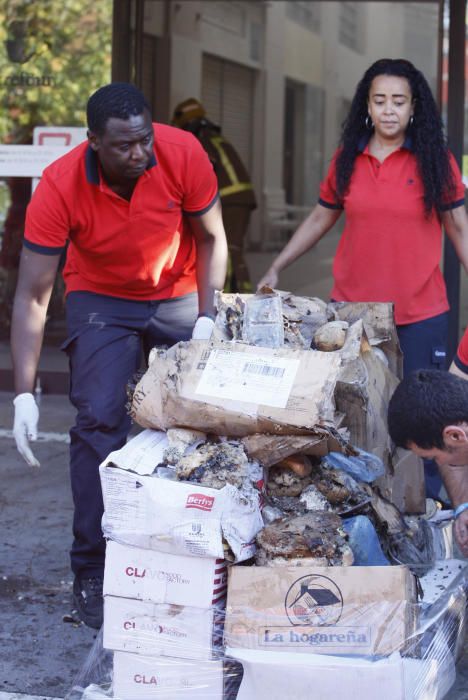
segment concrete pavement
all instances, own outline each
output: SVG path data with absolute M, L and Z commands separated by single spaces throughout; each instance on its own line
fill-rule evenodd
M 69 567 L 68 550 L 71 540 L 72 504 L 68 481 L 68 448 L 66 431 L 72 420 L 72 410 L 65 396 L 47 396 L 42 400 L 40 430 L 50 434 L 48 438 L 35 443 L 34 450 L 41 463 L 41 469 L 32 469 L 26 465 L 16 451 L 14 441 L 3 432 L 11 428 L 12 408 L 12 395 L 1 393 L 0 398 L 0 426 L 3 435 L 0 439 L 0 459 L 2 478 L 0 501 L 0 530 L 2 534 L 2 555 L 0 559 L 0 690 L 6 693 L 0 700 L 16 700 L 14 693 L 63 698 L 70 688 L 77 673 L 83 664 L 94 641 L 96 632 L 82 625 L 63 621 L 64 616 L 70 617 L 73 606 L 71 593 L 72 577 Z
M 29 700 L 62 699 L 71 688 L 75 678 L 85 662 L 96 637 L 95 631 L 72 621 L 71 573 L 69 569 L 68 550 L 71 538 L 72 503 L 69 489 L 67 432 L 73 418 L 73 412 L 65 396 L 43 394 L 41 406 L 40 432 L 47 437 L 34 444 L 34 450 L 42 464 L 40 469 L 29 469 L 17 452 L 11 435 L 13 394 L 0 392 L 0 466 L 2 477 L 2 489 L 0 495 L 0 527 L 2 546 L 0 563 L 0 700 Z M 468 648 L 465 644 L 465 654 L 458 667 L 457 681 L 446 700 L 468 700 Z

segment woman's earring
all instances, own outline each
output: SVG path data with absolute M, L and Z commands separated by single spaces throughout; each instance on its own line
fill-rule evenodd
M 374 125 L 371 118 L 369 114 L 366 116 L 365 123 L 366 127 L 369 131 L 370 130 L 372 129 Z
M 414 124 L 414 116 L 412 115 L 411 114 L 409 122 L 409 126 L 412 127 Z

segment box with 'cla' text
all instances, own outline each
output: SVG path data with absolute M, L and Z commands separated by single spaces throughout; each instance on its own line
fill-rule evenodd
M 222 650 L 222 631 L 224 619 L 224 605 L 204 609 L 186 606 L 159 604 L 143 601 L 106 595 L 104 601 L 103 647 L 107 649 L 131 652 L 149 656 L 167 656 L 181 658 L 207 660 L 220 657 Z
M 226 596 L 227 575 L 225 562 L 215 559 L 188 557 L 168 554 L 126 546 L 110 540 L 107 544 L 104 578 L 104 595 L 108 595 L 149 601 L 156 603 L 209 608 L 213 605 L 219 605 Z
M 142 656 L 123 652 L 114 652 L 113 696 L 121 700 L 146 700 L 175 698 L 209 700 L 223 700 L 223 661 L 194 661 Z

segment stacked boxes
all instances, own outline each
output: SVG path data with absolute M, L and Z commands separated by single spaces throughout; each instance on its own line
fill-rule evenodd
M 440 700 L 455 677 L 447 633 L 438 619 L 449 610 L 449 602 L 428 613 L 417 599 L 415 579 L 406 566 L 314 566 L 314 557 L 297 558 L 291 567 L 281 548 L 285 541 L 277 533 L 269 566 L 243 566 L 230 568 L 228 600 L 226 559 L 235 563 L 254 558 L 256 534 L 263 528 L 258 492 L 227 482 L 239 463 L 193 459 L 203 437 L 240 438 L 250 465 L 256 462 L 262 478 L 246 477 L 270 496 L 283 495 L 300 506 L 298 494 L 286 492 L 299 483 L 302 496 L 307 491 L 307 460 L 295 464 L 287 479 L 263 480 L 262 467 L 275 467 L 290 457 L 322 458 L 330 451 L 354 452 L 346 440 L 377 455 L 393 467 L 378 483 L 385 496 L 404 512 L 424 512 L 422 466 L 408 464 L 407 456 L 396 462 L 390 451 L 385 419 L 387 405 L 401 362 L 390 305 L 328 305 L 282 295 L 289 347 L 267 348 L 237 343 L 243 310 L 241 298 L 222 300 L 215 342 L 193 341 L 159 352 L 133 394 L 132 417 L 146 430 L 100 465 L 105 511 L 102 528 L 107 539 L 103 646 L 113 651 L 113 694 L 116 700 L 151 700 L 159 698 L 185 698 L 257 700 L 261 698 L 330 698 L 339 693 L 371 700 L 380 696 L 394 700 Z M 314 327 L 336 317 L 350 323 L 341 352 L 309 350 Z M 168 429 L 193 433 L 178 457 L 166 455 Z M 326 538 L 309 527 L 306 544 L 311 549 L 327 548 Z M 465 592 L 451 606 L 450 623 L 464 608 Z M 371 349 L 377 343 L 386 349 L 385 364 Z M 384 511 L 384 534 L 396 513 Z M 283 513 L 270 503 L 264 519 Z M 293 520 L 295 510 L 286 502 L 283 515 Z M 347 481 L 337 479 L 336 483 L 353 491 Z M 217 478 L 203 482 L 205 471 Z M 234 678 L 234 692 L 225 689 Z
M 221 646 L 221 633 L 219 629 L 219 618 L 223 616 L 226 591 L 226 566 L 224 561 L 212 559 L 192 558 L 130 547 L 110 541 L 107 549 L 104 587 L 105 603 L 104 646 L 109 649 L 161 656 L 207 660 L 214 658 Z
M 113 696 L 122 700 L 132 700 L 173 697 L 221 700 L 223 696 L 223 654 L 222 643 L 227 582 L 227 567 L 224 558 L 225 546 L 237 561 L 251 557 L 255 535 L 263 525 L 256 493 L 240 497 L 238 490 L 230 485 L 218 490 L 157 477 L 151 473 L 161 460 L 161 452 L 167 445 L 164 433 L 148 430 L 140 434 L 119 451 L 111 454 L 100 469 L 105 511 L 102 530 L 108 539 L 104 583 L 104 613 L 103 646 L 114 652 Z

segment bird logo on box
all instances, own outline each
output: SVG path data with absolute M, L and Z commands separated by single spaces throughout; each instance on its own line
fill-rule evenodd
M 311 626 L 336 624 L 341 617 L 343 606 L 343 598 L 340 590 L 334 582 L 327 577 L 319 575 L 309 575 L 297 579 L 288 590 L 285 600 L 285 610 L 291 625 L 306 625 Z

